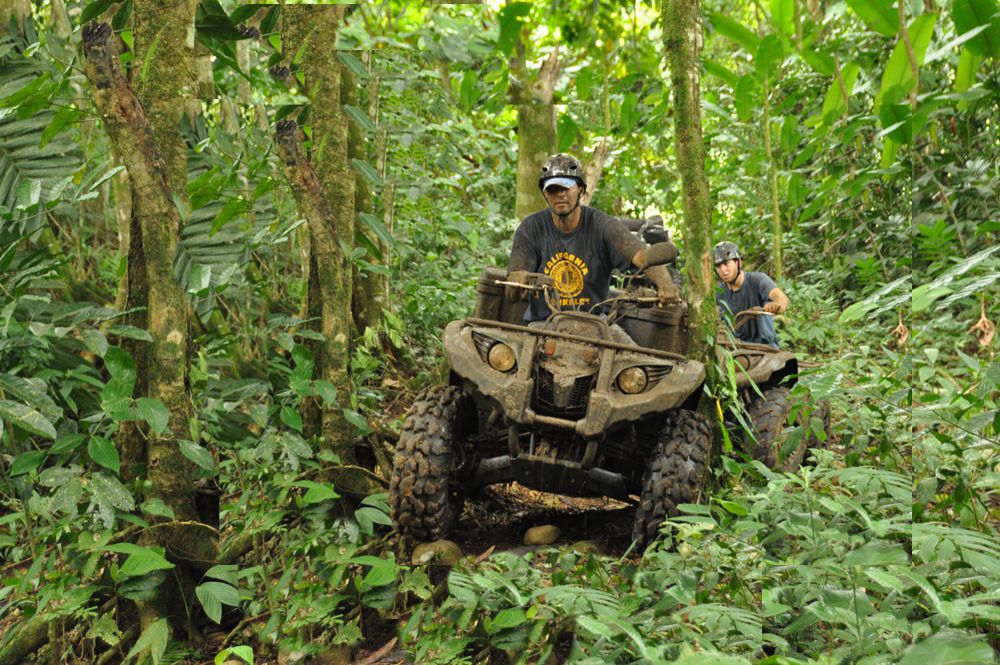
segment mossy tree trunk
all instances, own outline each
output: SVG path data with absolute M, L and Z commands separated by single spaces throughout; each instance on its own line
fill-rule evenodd
M 675 145 L 678 168 L 681 174 L 687 257 L 687 272 L 692 356 L 703 360 L 708 371 L 714 366 L 713 348 L 718 320 L 717 309 L 713 293 L 713 269 L 711 259 L 711 203 L 705 167 L 705 152 L 700 120 L 699 69 L 699 53 L 702 43 L 701 9 L 699 0 L 664 0 L 663 9 L 665 42 L 674 100 Z
M 766 157 L 768 161 L 770 193 L 773 223 L 772 228 L 773 246 L 773 278 L 780 281 L 783 276 L 782 223 L 780 205 L 778 179 L 778 164 L 772 146 L 772 138 L 770 88 L 769 80 L 765 79 L 764 92 L 764 140 Z
M 543 62 L 538 72 L 529 72 L 526 64 L 527 52 L 522 35 L 517 46 L 517 55 L 512 62 L 516 82 L 510 90 L 512 103 L 516 106 L 518 114 L 518 153 L 516 195 L 516 216 L 522 218 L 547 206 L 538 188 L 539 171 L 546 158 L 553 153 L 556 143 L 556 115 L 554 103 L 554 92 L 560 69 L 558 50 L 553 50 Z
M 152 601 L 139 603 L 140 620 L 144 627 L 163 617 L 170 618 L 175 629 L 185 626 L 196 572 L 215 563 L 217 543 L 214 530 L 200 523 L 194 500 L 193 464 L 181 454 L 178 440 L 190 437 L 190 400 L 186 387 L 188 331 L 187 301 L 182 288 L 173 278 L 173 259 L 182 221 L 173 200 L 186 194 L 186 149 L 179 132 L 180 119 L 194 84 L 190 38 L 193 33 L 194 3 L 187 1 L 169 4 L 140 0 L 134 4 L 136 56 L 145 62 L 146 50 L 155 47 L 160 53 L 149 56 L 149 71 L 140 97 L 123 76 L 110 26 L 90 23 L 83 33 L 91 91 L 115 151 L 125 165 L 132 183 L 133 201 L 129 254 L 129 305 L 147 307 L 146 326 L 153 339 L 140 366 L 139 395 L 160 401 L 168 411 L 167 427 L 161 432 L 149 431 L 144 454 L 148 498 L 161 500 L 173 511 L 173 521 L 147 516 L 157 526 L 144 532 L 140 543 L 163 546 L 176 567 Z
M 8 34 L 12 36 L 23 36 L 25 33 L 25 25 L 31 16 L 31 4 L 30 0 L 0 0 L 0 34 Z
M 352 268 L 342 248 L 353 245 L 355 230 L 355 175 L 349 161 L 349 126 L 341 104 L 342 71 L 335 47 L 336 37 L 344 16 L 344 5 L 324 6 L 286 6 L 283 12 L 282 43 L 293 74 L 289 81 L 303 80 L 303 91 L 310 100 L 309 117 L 312 129 L 310 153 L 306 156 L 295 121 L 279 123 L 277 137 L 286 176 L 295 197 L 299 211 L 307 221 L 310 233 L 309 313 L 319 313 L 320 331 L 324 338 L 314 359 L 318 377 L 335 386 L 339 405 L 322 409 L 320 432 L 323 441 L 347 466 L 355 463 L 352 426 L 344 415 L 352 390 L 350 371 L 350 354 L 352 311 Z

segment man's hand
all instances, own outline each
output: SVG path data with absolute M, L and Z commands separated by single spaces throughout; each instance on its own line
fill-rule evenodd
M 680 302 L 680 294 L 679 290 L 673 282 L 667 269 L 662 266 L 652 266 L 644 269 L 644 272 L 647 277 L 656 287 L 660 305 L 664 305 L 670 302 Z
M 771 301 L 764 304 L 763 309 L 767 312 L 777 315 L 783 313 L 784 309 L 779 303 Z
M 518 302 L 527 298 L 528 292 L 526 288 L 520 288 L 508 285 L 505 288 L 505 296 L 508 302 Z M 527 279 L 528 271 L 519 270 L 509 272 L 507 277 L 507 281 L 525 284 Z

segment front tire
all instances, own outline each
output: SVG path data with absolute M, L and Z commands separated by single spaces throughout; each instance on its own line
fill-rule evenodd
M 763 397 L 755 396 L 746 409 L 753 427 L 756 443 L 748 441 L 749 453 L 753 459 L 760 461 L 772 470 L 794 472 L 799 468 L 809 443 L 809 437 L 804 436 L 796 448 L 783 457 L 781 455 L 781 438 L 791 407 L 789 403 L 790 390 L 786 387 L 777 386 L 764 390 Z
M 419 395 L 405 418 L 394 456 L 392 477 L 390 483 L 390 505 L 393 519 L 400 534 L 424 541 L 438 540 L 447 536 L 460 515 L 465 498 L 453 485 L 453 453 L 458 442 L 464 397 L 461 390 L 453 386 L 435 386 L 425 390 Z
M 708 482 L 712 441 L 709 422 L 702 414 L 685 410 L 679 410 L 669 418 L 661 431 L 661 438 L 650 459 L 649 466 L 643 478 L 640 502 L 636 512 L 633 534 L 633 539 L 639 548 L 644 548 L 655 539 L 664 520 L 678 514 L 678 505 L 685 503 L 695 503 L 702 498 Z

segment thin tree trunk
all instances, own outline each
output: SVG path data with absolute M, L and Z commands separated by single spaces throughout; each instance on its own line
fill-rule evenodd
M 165 432 L 150 432 L 146 450 L 147 497 L 161 500 L 172 509 L 176 521 L 167 523 L 148 515 L 151 522 L 161 522 L 160 528 L 147 530 L 144 542 L 163 546 L 177 567 L 152 602 L 139 602 L 140 619 L 144 627 L 162 617 L 170 617 L 175 630 L 185 625 L 187 597 L 195 579 L 191 568 L 204 569 L 215 561 L 217 543 L 210 528 L 195 526 L 199 520 L 194 501 L 193 466 L 181 453 L 177 440 L 188 436 L 190 415 L 186 388 L 187 304 L 182 288 L 173 279 L 172 263 L 181 221 L 172 197 L 186 190 L 186 152 L 176 149 L 179 114 L 172 112 L 164 97 L 185 89 L 190 82 L 161 73 L 154 76 L 161 98 L 146 93 L 156 111 L 155 120 L 147 115 L 144 105 L 123 77 L 110 26 L 91 23 L 83 32 L 88 77 L 95 102 L 115 150 L 127 167 L 133 186 L 133 214 L 130 249 L 130 270 L 143 271 L 148 288 L 148 329 L 153 339 L 149 346 L 146 382 L 149 397 L 165 405 L 169 417 Z M 192 4 L 169 6 L 137 1 L 135 7 L 138 44 L 138 27 L 155 25 L 142 19 L 156 14 L 160 37 L 148 40 L 149 34 L 143 34 L 144 43 L 157 42 L 172 57 L 150 59 L 171 61 L 169 68 L 182 59 L 193 15 Z M 165 159 L 159 142 L 164 141 L 171 157 L 179 158 L 183 172 L 177 173 L 177 163 Z M 184 189 L 175 190 L 171 181 L 180 183 Z M 179 44 L 171 39 L 180 35 Z
M 520 219 L 547 206 L 538 188 L 538 179 L 541 166 L 554 149 L 556 141 L 556 116 L 554 104 L 554 91 L 560 68 L 558 50 L 553 50 L 543 62 L 534 80 L 527 84 L 519 84 L 512 89 L 512 96 L 518 112 L 518 154 L 516 196 L 516 215 Z M 513 66 L 518 72 L 518 80 L 527 81 L 528 74 L 526 66 L 523 43 L 518 46 L 519 55 Z
M 320 378 L 331 382 L 336 389 L 341 408 L 324 408 L 322 416 L 321 434 L 324 443 L 336 453 L 343 464 L 355 464 L 352 426 L 342 413 L 352 389 L 350 374 L 350 351 L 352 311 L 352 271 L 340 244 L 353 245 L 355 229 L 355 176 L 349 161 L 348 123 L 341 104 L 341 69 L 335 49 L 336 36 L 344 16 L 344 5 L 286 7 L 283 16 L 283 45 L 289 54 L 301 53 L 301 62 L 297 63 L 304 75 L 306 93 L 311 102 L 312 151 L 308 158 L 303 152 L 295 123 L 279 123 L 278 140 L 286 175 L 295 195 L 299 210 L 309 224 L 316 290 L 310 289 L 310 298 L 317 297 L 321 314 L 321 332 L 324 338 L 316 364 Z
M 705 155 L 700 119 L 699 70 L 698 56 L 702 41 L 700 0 L 664 0 L 664 21 L 665 43 L 674 97 L 675 144 L 678 167 L 681 174 L 683 207 L 686 230 L 685 236 L 688 258 L 686 268 L 689 286 L 688 291 L 692 357 L 701 358 L 709 372 L 715 365 L 711 344 L 715 338 L 718 316 L 712 288 L 711 237 L 711 204 L 704 161 Z
M 769 81 L 765 79 L 764 92 L 764 137 L 765 151 L 769 166 L 769 180 L 772 206 L 773 226 L 773 273 L 776 280 L 781 281 L 783 274 L 782 226 L 777 175 L 777 167 L 772 148 L 772 136 L 770 110 L 770 88 Z
M 0 34 L 11 34 L 11 36 L 23 36 L 25 33 L 25 28 L 26 22 L 31 18 L 31 4 L 30 0 L 0 0 L 0 21 L 2 21 L 2 25 L 0 25 Z M 12 21 L 14 24 L 14 34 L 9 33 Z

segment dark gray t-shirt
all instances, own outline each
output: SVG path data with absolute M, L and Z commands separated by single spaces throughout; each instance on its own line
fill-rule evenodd
M 593 208 L 581 206 L 581 223 L 573 233 L 565 234 L 558 230 L 552 220 L 548 209 L 531 214 L 523 220 L 515 235 L 508 269 L 544 273 L 553 279 L 560 294 L 562 309 L 589 311 L 592 306 L 608 299 L 611 274 L 613 269 L 623 270 L 630 266 L 632 257 L 645 246 L 619 220 Z M 542 298 L 532 297 L 525 317 L 526 321 L 544 320 L 551 312 Z
M 717 303 L 724 318 L 730 318 L 737 313 L 755 307 L 761 307 L 770 300 L 768 294 L 778 286 L 768 275 L 758 272 L 744 272 L 744 283 L 738 291 L 731 291 L 723 285 L 716 291 Z M 735 336 L 741 341 L 764 344 L 779 348 L 773 316 L 751 316 L 741 318 L 742 324 L 735 331 Z

